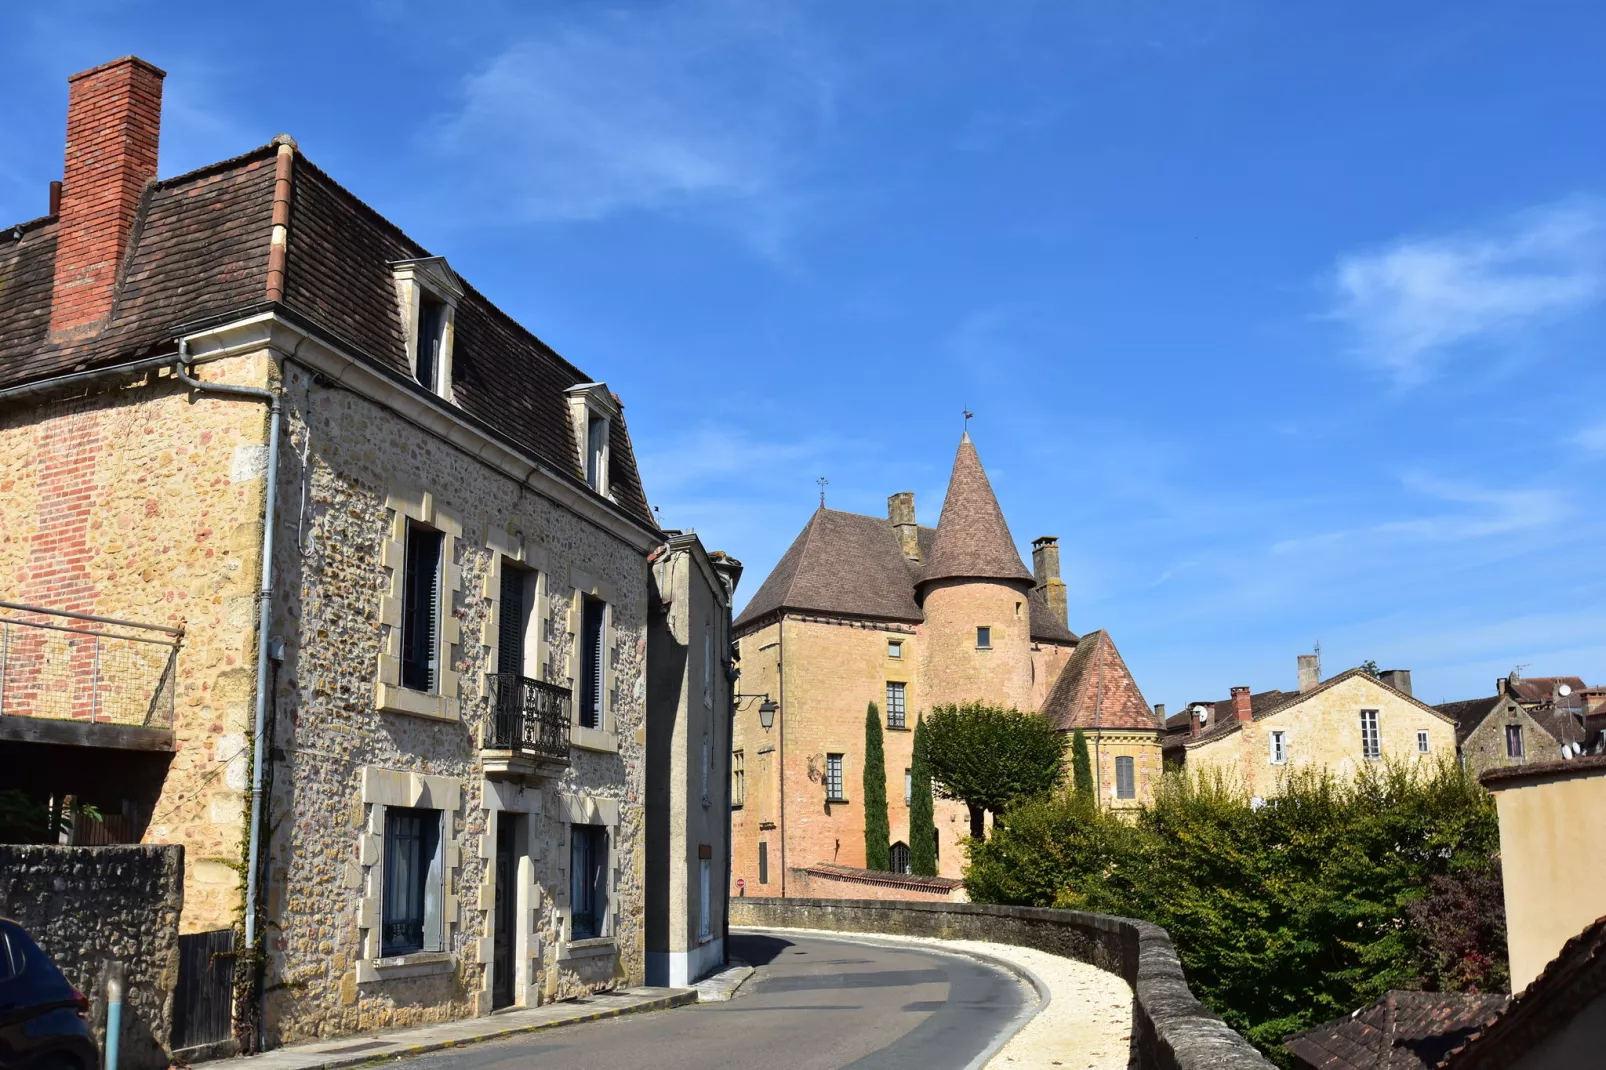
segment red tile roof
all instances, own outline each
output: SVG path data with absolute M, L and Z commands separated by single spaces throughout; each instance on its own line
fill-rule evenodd
M 1162 726 L 1145 700 L 1124 660 L 1105 631 L 1097 630 L 1083 636 L 1061 672 L 1040 712 L 1061 731 L 1108 729 L 1158 731 Z
M 1287 1038 L 1284 1044 L 1301 1070 L 1428 1070 L 1469 1034 L 1500 1013 L 1510 997 L 1496 994 L 1440 993 L 1395 990 L 1351 1014 Z

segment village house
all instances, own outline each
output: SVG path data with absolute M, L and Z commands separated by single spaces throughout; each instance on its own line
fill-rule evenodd
M 1464 766 L 1475 775 L 1505 767 L 1557 760 L 1568 755 L 1561 748 L 1575 745 L 1580 753 L 1594 751 L 1599 745 L 1602 716 L 1592 708 L 1590 698 L 1596 693 L 1576 677 L 1523 677 L 1514 672 L 1496 681 L 1494 696 L 1442 704 L 1435 707 L 1456 720 L 1458 745 Z
M 98 807 L 78 824 L 83 837 L 185 846 L 182 933 L 231 930 L 263 954 L 260 1034 L 266 1044 L 474 1015 L 642 982 L 648 969 L 651 900 L 666 923 L 691 911 L 690 945 L 668 936 L 654 950 L 700 949 L 683 972 L 706 970 L 711 905 L 698 888 L 725 880 L 727 839 L 701 800 L 725 776 L 729 602 L 738 565 L 657 528 L 642 487 L 619 395 L 559 355 L 305 157 L 290 136 L 184 175 L 156 179 L 163 71 L 129 56 L 71 78 L 65 171 L 47 215 L 0 231 L 0 615 L 0 782 L 30 798 Z M 648 786 L 685 812 L 657 845 L 646 819 Z M 658 712 L 678 715 L 673 732 L 648 739 Z M 674 650 L 651 650 L 656 631 L 674 640 Z
M 1107 635 L 1081 641 L 1070 630 L 1056 539 L 1044 536 L 1033 543 L 1034 572 L 1026 570 L 968 432 L 960 442 L 937 528 L 918 525 L 912 492 L 891 495 L 885 519 L 829 509 L 822 503 L 734 623 L 741 675 L 733 744 L 733 873 L 747 896 L 797 895 L 803 881 L 813 895 L 830 886 L 849 897 L 925 897 L 950 888 L 890 888 L 887 879 L 856 874 L 857 891 L 839 889 L 865 862 L 862 785 L 866 710 L 873 701 L 882 716 L 893 871 L 908 870 L 913 731 L 920 713 L 939 705 L 972 701 L 1043 712 L 1065 671 L 1074 678 L 1052 706 L 1063 725 L 1097 722 L 1108 730 L 1101 773 L 1123 799 L 1152 780 L 1149 764 L 1134 772 L 1144 729 L 1131 726 L 1141 696 Z M 960 842 L 969 832 L 966 808 L 955 800 L 936 801 L 938 874 L 957 879 L 965 862 Z M 1159 724 L 1151 720 L 1148 728 L 1157 756 Z M 1102 679 L 1106 698 L 1102 706 L 1096 693 Z
M 1412 697 L 1409 670 L 1387 670 L 1375 676 L 1357 667 L 1322 681 L 1315 655 L 1298 656 L 1298 690 L 1254 692 L 1247 686 L 1232 687 L 1229 699 L 1193 703 L 1166 721 L 1165 750 L 1170 761 L 1184 765 L 1190 773 L 1221 774 L 1258 799 L 1276 796 L 1282 778 L 1292 769 L 1324 769 L 1345 778 L 1372 764 L 1388 760 L 1411 763 L 1454 757 L 1456 743 L 1454 718 Z

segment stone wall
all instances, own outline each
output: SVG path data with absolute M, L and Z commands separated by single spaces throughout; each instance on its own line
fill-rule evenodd
M 789 887 L 800 898 L 920 902 L 965 902 L 963 882 L 948 878 L 919 876 L 821 864 L 791 869 Z
M 183 898 L 184 848 L 175 846 L 64 847 L 0 845 L 0 914 L 20 923 L 74 985 L 89 997 L 97 1042 L 105 1049 L 107 963 L 114 960 L 124 963 L 126 988 L 120 1066 L 124 1070 L 156 1070 L 169 1066 L 167 1054 L 178 975 L 178 927 Z
M 1558 760 L 1560 742 L 1525 709 L 1508 697 L 1461 742 L 1461 757 L 1469 772 L 1476 776 L 1492 770 Z M 1522 728 L 1523 758 L 1510 758 L 1507 752 L 1506 728 L 1513 725 Z
M 969 904 L 886 903 L 862 900 L 734 899 L 730 918 L 733 925 L 766 928 L 801 928 L 987 941 L 1029 947 L 1081 961 L 1121 975 L 1134 989 L 1133 1051 L 1129 1065 L 1137 1070 L 1265 1070 L 1272 1066 L 1251 1045 L 1200 1004 L 1187 987 L 1181 964 L 1165 930 L 1150 923 L 1112 916 L 1050 909 Z

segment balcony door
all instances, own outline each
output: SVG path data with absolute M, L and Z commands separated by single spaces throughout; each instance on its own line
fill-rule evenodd
M 509 1006 L 514 1002 L 515 982 L 518 857 L 517 853 L 519 815 L 507 810 L 497 814 L 497 828 L 494 877 L 495 893 L 493 925 L 492 1008 L 497 1009 Z

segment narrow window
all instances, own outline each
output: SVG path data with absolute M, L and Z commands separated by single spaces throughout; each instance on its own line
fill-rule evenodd
M 573 825 L 571 829 L 571 856 L 570 860 L 572 939 L 583 939 L 603 936 L 607 908 L 607 830 L 605 826 Z
M 906 728 L 906 716 L 905 697 L 906 685 L 901 682 L 889 682 L 886 686 L 887 724 L 888 728 L 901 729 Z
M 1022 603 L 1018 601 L 1015 604 L 1015 617 L 1017 620 L 1021 618 Z
M 732 780 L 731 803 L 732 809 L 741 809 L 745 804 L 745 756 L 743 750 L 735 750 L 732 754 Z
M 1274 764 L 1282 764 L 1286 762 L 1286 742 L 1285 731 L 1271 731 L 1269 736 L 1270 744 L 1270 761 Z
M 908 846 L 900 841 L 892 844 L 889 851 L 890 871 L 894 873 L 907 874 L 911 872 L 910 861 L 910 852 Z
M 1525 756 L 1522 729 L 1522 725 L 1507 725 L 1506 730 L 1506 746 L 1508 759 L 1521 759 Z
M 438 675 L 439 580 L 442 539 L 441 533 L 409 521 L 406 534 L 402 623 L 402 685 L 413 690 L 432 692 L 436 691 Z
M 769 870 L 768 851 L 767 841 L 760 841 L 758 845 L 758 883 L 763 885 L 768 883 Z
M 1116 756 L 1115 761 L 1116 785 L 1116 796 L 1120 799 L 1135 799 L 1135 777 L 1134 758 L 1130 756 Z
M 381 954 L 387 956 L 442 950 L 442 905 L 444 897 L 441 845 L 441 810 L 387 807 L 385 815 L 384 875 Z
M 1417 735 L 1417 742 L 1418 752 L 1422 754 L 1426 754 L 1430 752 L 1429 733 L 1425 730 L 1418 730 Z
M 711 888 L 711 872 L 712 864 L 710 859 L 699 859 L 699 881 L 700 887 L 698 936 L 700 941 L 708 941 L 711 937 L 711 918 L 710 914 Z
M 501 573 L 498 637 L 498 673 L 521 677 L 525 675 L 525 639 L 531 609 L 527 595 L 527 573 L 504 558 Z
M 591 413 L 587 415 L 587 429 L 586 478 L 588 486 L 600 494 L 606 493 L 607 450 L 609 431 L 609 420 Z
M 418 382 L 432 392 L 441 392 L 438 380 L 444 338 L 445 314 L 445 304 L 427 294 L 421 294 L 415 375 Z
M 705 625 L 705 632 L 703 666 L 703 699 L 705 707 L 712 707 L 713 699 L 713 634 L 712 625 Z
M 902 653 L 902 641 L 892 640 L 888 642 L 888 649 L 887 653 L 889 658 L 897 659 L 901 659 Z
M 845 801 L 843 794 L 843 754 L 827 754 L 826 780 L 827 802 L 840 802 Z
M 711 761 L 710 748 L 710 742 L 708 737 L 705 733 L 702 738 L 701 759 L 701 787 L 702 801 L 705 806 L 710 805 L 709 785 Z
M 976 646 L 980 649 L 989 649 L 991 646 L 991 630 L 989 626 L 978 626 L 976 630 Z
M 1378 710 L 1363 710 L 1360 715 L 1361 719 L 1362 752 L 1365 759 L 1374 760 L 1381 758 L 1380 742 L 1378 726 Z
M 904 782 L 905 789 L 904 794 L 904 801 L 906 806 L 910 805 L 912 801 L 912 769 L 906 767 L 905 771 Z
M 604 723 L 603 704 L 605 664 L 605 622 L 606 602 L 586 595 L 582 605 L 580 706 L 579 722 L 582 727 L 590 729 L 601 729 Z

